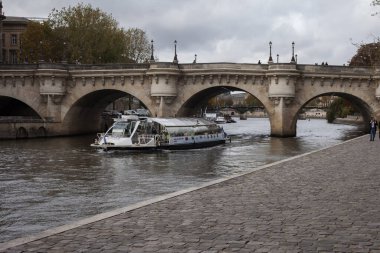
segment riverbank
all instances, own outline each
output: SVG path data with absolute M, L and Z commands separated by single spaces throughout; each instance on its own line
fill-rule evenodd
M 349 117 L 343 118 L 336 118 L 333 122 L 333 123 L 338 124 L 356 125 L 364 125 L 363 119 L 362 117 L 350 116 Z
M 345 118 L 337 118 L 332 122 L 335 124 L 341 124 L 358 126 L 364 124 L 362 117 L 353 116 L 349 116 Z M 322 120 L 326 120 L 326 121 L 328 120 L 322 117 L 303 117 L 298 119 L 299 120 L 309 120 L 313 119 Z M 250 116 L 246 116 L 246 118 L 266 118 L 270 119 L 265 115 L 248 115 Z
M 207 251 L 214 252 L 257 252 L 319 252 L 380 252 L 380 214 L 379 210 L 380 200 L 379 191 L 380 171 L 377 166 L 380 162 L 380 141 L 369 142 L 367 135 L 332 147 L 287 159 L 254 169 L 250 172 L 242 175 L 209 183 L 205 187 L 179 192 L 108 213 L 103 217 L 99 216 L 68 226 L 68 230 L 59 229 L 35 238 L 31 237 L 0 244 L 0 249 L 6 252 L 36 251 L 41 252 L 71 252 L 75 250 L 83 252 L 197 252 Z

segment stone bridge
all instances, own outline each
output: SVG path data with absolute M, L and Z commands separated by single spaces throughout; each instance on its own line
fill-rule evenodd
M 141 101 L 154 116 L 163 117 L 189 116 L 200 112 L 200 107 L 206 100 L 227 90 L 234 91 L 244 91 L 251 94 L 261 101 L 269 115 L 272 136 L 288 137 L 296 136 L 297 115 L 309 101 L 319 96 L 332 95 L 342 97 L 352 102 L 362 113 L 364 120 L 368 120 L 372 115 L 380 119 L 380 68 L 356 68 L 344 66 L 306 65 L 291 63 L 250 64 L 228 63 L 204 63 L 184 64 L 156 62 L 145 64 L 87 65 L 49 64 L 45 63 L 22 65 L 0 65 L 0 137 L 50 136 L 79 134 L 96 132 L 101 129 L 101 112 L 113 101 L 128 94 L 132 95 Z

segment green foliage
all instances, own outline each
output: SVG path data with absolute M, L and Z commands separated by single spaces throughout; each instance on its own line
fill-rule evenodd
M 352 58 L 350 62 L 350 66 L 376 66 L 380 65 L 380 43 L 379 41 L 377 42 L 365 44 L 357 45 L 358 49 L 356 53 Z
M 356 111 L 349 101 L 342 98 L 337 98 L 332 102 L 327 111 L 326 117 L 328 122 L 331 123 L 337 118 L 345 118 L 348 116 L 346 115 L 351 115 L 355 113 Z
M 228 97 L 223 97 L 222 100 L 222 105 L 225 107 L 229 107 L 233 105 L 234 103 L 234 102 L 231 96 L 226 96 Z
M 126 47 L 127 45 L 126 51 L 128 54 L 127 56 L 131 61 L 136 62 L 143 62 L 150 58 L 150 45 L 147 38 L 145 31 L 142 30 L 137 28 L 131 28 L 127 30 L 126 35 Z
M 48 25 L 45 23 L 31 22 L 28 24 L 28 28 L 21 36 L 22 46 L 21 57 L 22 61 L 32 63 L 37 61 L 42 58 L 41 54 L 47 54 L 48 48 L 46 42 L 48 41 L 47 34 L 46 30 L 48 29 Z
M 374 6 L 376 6 L 380 5 L 380 0 L 372 0 L 372 3 L 370 3 Z
M 328 111 L 327 109 L 326 118 L 328 122 L 329 123 L 333 123 L 336 118 L 335 112 L 334 111 L 329 109 Z
M 210 98 L 207 103 L 207 107 L 210 108 L 219 108 L 219 106 L 218 97 L 216 96 L 211 98 Z
M 380 0 L 372 0 L 371 5 L 375 7 L 380 5 Z M 375 12 L 377 13 L 371 14 L 374 16 L 378 14 L 378 12 Z
M 353 44 L 358 48 L 356 53 L 352 58 L 350 62 L 350 66 L 379 66 L 380 64 L 380 40 L 377 36 L 375 42 L 371 43 L 363 44 L 365 43 L 359 44 Z M 376 7 L 380 6 L 380 0 L 372 0 L 371 5 L 375 7 Z M 373 14 L 371 15 L 378 15 L 379 13 L 377 12 Z
M 263 107 L 263 104 L 256 98 L 250 94 L 246 94 L 245 98 L 241 101 L 242 100 L 234 100 L 233 96 L 230 95 L 232 94 L 225 95 L 227 94 L 222 94 L 224 95 L 220 95 L 210 98 L 207 102 L 207 108 L 217 109 L 223 107 L 232 107 L 239 111 L 241 113 L 243 113 L 249 110 L 247 107 L 258 106 Z
M 249 93 L 247 97 L 246 95 L 244 102 L 244 106 L 263 106 L 261 102 L 256 98 L 250 94 Z
M 130 29 L 127 31 L 118 27 L 117 21 L 110 15 L 101 11 L 99 8 L 94 8 L 89 4 L 80 3 L 73 7 L 63 8 L 60 10 L 53 9 L 49 16 L 49 20 L 41 24 L 36 23 L 32 23 L 28 26 L 27 30 L 22 38 L 23 45 L 24 57 L 32 58 L 34 60 L 43 58 L 46 61 L 56 62 L 65 60 L 71 63 L 78 62 L 88 64 L 123 62 L 142 62 L 149 58 L 149 44 L 145 32 L 137 28 Z M 31 56 L 32 51 L 44 52 L 39 54 L 37 58 L 35 54 Z M 37 33 L 37 37 L 32 35 Z
M 208 100 L 207 104 L 208 108 L 215 108 L 228 107 L 233 105 L 233 101 L 231 97 L 229 96 L 222 96 L 218 95 L 218 96 L 213 97 Z

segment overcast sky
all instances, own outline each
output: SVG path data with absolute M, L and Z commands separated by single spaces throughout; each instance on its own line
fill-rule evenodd
M 149 38 L 155 41 L 155 55 L 162 61 L 172 61 L 174 54 L 174 40 L 178 40 L 177 51 L 179 63 L 187 63 L 192 62 L 196 53 L 198 62 L 224 62 L 257 63 L 259 59 L 266 64 L 269 54 L 269 40 L 273 43 L 272 49 L 274 61 L 278 53 L 280 62 L 289 62 L 291 58 L 292 42 L 295 41 L 295 52 L 298 56 L 298 62 L 304 64 L 327 62 L 331 65 L 341 65 L 347 63 L 356 52 L 356 47 L 351 43 L 372 42 L 380 35 L 380 15 L 376 16 L 371 15 L 380 9 L 371 6 L 371 0 L 85 0 L 81 1 L 65 0 L 3 0 L 4 14 L 10 16 L 39 17 L 46 18 L 53 8 L 59 9 L 82 2 L 89 3 L 94 7 L 98 7 L 105 12 L 112 15 L 123 28 L 137 27 L 146 31 Z

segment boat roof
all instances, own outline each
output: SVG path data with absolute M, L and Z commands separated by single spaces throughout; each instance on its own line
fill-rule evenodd
M 122 115 L 121 118 L 115 118 L 114 121 L 117 122 L 122 122 L 130 120 L 136 120 L 134 121 L 143 120 L 147 120 L 151 122 L 155 122 L 166 127 L 183 127 L 204 126 L 209 126 L 216 125 L 216 123 L 203 118 L 153 118 L 145 117 L 141 118 L 136 115 Z
M 152 121 L 160 124 L 167 127 L 177 127 L 196 126 L 204 126 L 215 125 L 215 123 L 202 118 L 151 118 Z
M 116 118 L 115 121 L 119 121 L 132 120 L 139 120 L 139 117 L 136 115 L 121 115 L 121 118 Z

